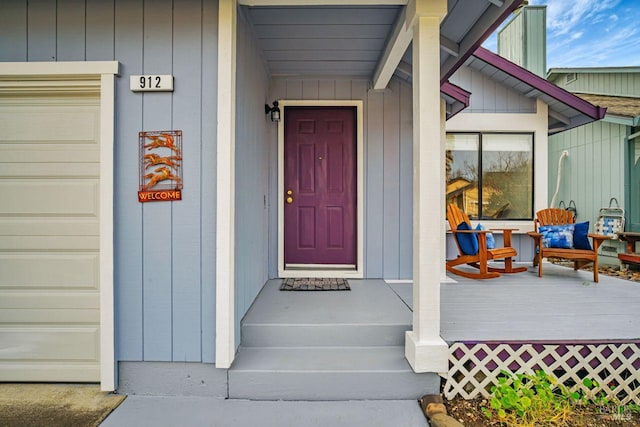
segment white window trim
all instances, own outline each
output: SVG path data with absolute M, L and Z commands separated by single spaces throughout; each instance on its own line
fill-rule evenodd
M 363 100 L 278 100 L 281 111 L 282 120 L 278 124 L 278 262 L 278 276 L 284 278 L 307 277 L 313 277 L 364 278 L 364 272 L 364 153 L 364 137 Z M 335 268 L 324 269 L 316 269 L 312 267 L 308 269 L 286 269 L 284 261 L 284 215 L 282 207 L 284 203 L 284 123 L 286 119 L 285 108 L 291 106 L 318 106 L 337 107 L 348 106 L 356 108 L 356 147 L 357 169 L 357 260 L 355 269 L 336 270 Z
M 84 62 L 0 62 L 0 76 L 18 83 L 24 82 L 24 87 L 30 87 L 29 79 L 35 76 L 41 77 L 46 76 L 46 81 L 59 81 L 61 85 L 56 85 L 56 89 L 60 88 L 64 89 L 64 81 L 70 77 L 76 80 L 94 80 L 96 84 L 90 83 L 85 88 L 99 87 L 100 95 L 100 258 L 100 372 L 101 391 L 115 391 L 116 382 L 114 296 L 113 195 L 114 170 L 113 164 L 115 101 L 115 76 L 119 74 L 119 63 L 115 61 L 93 61 Z

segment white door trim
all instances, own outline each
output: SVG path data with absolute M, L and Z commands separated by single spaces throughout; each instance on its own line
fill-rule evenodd
M 281 111 L 282 120 L 278 123 L 278 271 L 279 277 L 285 278 L 292 277 L 316 277 L 363 278 L 364 274 L 363 262 L 364 258 L 364 157 L 363 153 L 364 145 L 363 100 L 278 100 Z M 284 261 L 284 215 L 282 207 L 284 203 L 284 123 L 286 119 L 285 108 L 291 106 L 318 106 L 339 107 L 348 106 L 356 108 L 356 135 L 357 191 L 357 263 L 355 268 L 340 270 L 334 268 L 318 269 L 313 266 L 307 269 L 286 269 Z
M 99 90 L 100 94 L 100 253 L 100 371 L 101 390 L 106 391 L 115 391 L 116 379 L 114 329 L 115 322 L 114 314 L 113 207 L 113 188 L 114 178 L 113 159 L 114 137 L 115 95 L 115 75 L 119 74 L 119 63 L 115 61 L 87 62 L 0 62 L 0 76 L 15 89 L 27 90 L 82 91 Z M 33 76 L 45 76 L 44 83 L 32 81 Z

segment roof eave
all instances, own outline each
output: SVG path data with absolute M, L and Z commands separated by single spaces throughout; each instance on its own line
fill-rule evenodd
M 444 95 L 446 100 L 449 101 L 446 116 L 446 120 L 448 120 L 469 106 L 471 93 L 460 87 L 449 82 L 441 84 L 440 92 Z
M 487 28 L 482 31 L 479 37 L 469 33 L 473 33 L 473 30 L 469 31 L 459 44 L 460 48 L 460 54 L 447 60 L 441 67 L 441 83 L 445 83 L 466 61 L 481 45 L 499 26 L 512 13 L 522 4 L 523 0 L 516 0 L 510 3 L 506 1 L 497 12 L 497 17 L 491 18 L 486 14 L 481 17 L 486 17 L 491 23 Z
M 544 94 L 570 107 L 594 120 L 599 120 L 605 117 L 606 112 L 606 108 L 596 106 L 586 101 L 546 80 L 506 59 L 481 47 L 480 47 L 472 54 L 476 57 L 503 71 L 513 77 L 528 84 Z

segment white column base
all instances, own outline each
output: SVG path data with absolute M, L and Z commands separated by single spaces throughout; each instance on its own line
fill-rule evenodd
M 449 348 L 446 342 L 439 336 L 429 340 L 417 341 L 413 331 L 406 331 L 405 340 L 405 356 L 415 373 L 423 373 L 427 372 L 436 373 L 444 373 L 448 372 L 449 366 L 448 358 L 449 354 Z

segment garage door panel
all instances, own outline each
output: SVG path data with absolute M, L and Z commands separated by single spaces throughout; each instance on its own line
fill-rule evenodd
M 53 236 L 57 235 L 74 236 L 99 236 L 99 221 L 95 218 L 91 218 L 77 217 L 68 219 L 66 218 L 48 218 L 44 221 L 40 218 L 17 218 L 3 218 L 0 222 L 0 236 L 14 235 L 25 236 Z
M 28 179 L 35 178 L 66 178 L 73 177 L 74 179 L 83 178 L 97 178 L 99 175 L 99 164 L 95 163 L 46 163 L 0 163 L 0 178 L 10 179 L 11 178 L 24 178 Z
M 23 324 L 23 325 L 51 323 L 66 324 L 89 324 L 99 322 L 99 309 L 77 309 L 73 308 L 57 309 L 25 309 L 0 309 L 0 323 Z
M 16 143 L 38 141 L 45 143 L 64 141 L 77 141 L 98 140 L 99 124 L 99 106 L 75 106 L 53 105 L 38 106 L 20 105 L 10 103 L 0 106 L 0 126 L 3 130 L 0 142 Z
M 0 161 L 4 163 L 43 163 L 47 162 L 64 163 L 74 162 L 93 163 L 98 163 L 100 154 L 99 149 L 95 141 L 83 141 L 82 143 L 74 144 L 48 144 L 44 145 L 30 144 L 22 144 L 18 147 L 5 143 L 0 143 Z
M 99 328 L 93 325 L 70 327 L 43 326 L 33 327 L 14 327 L 0 326 L 0 361 L 13 360 L 17 361 L 42 360 L 55 360 L 98 361 L 99 351 Z
M 41 253 L 0 253 L 0 289 L 48 289 L 52 288 L 67 289 L 90 289 L 99 290 L 99 256 L 97 252 L 91 253 L 67 253 L 61 254 L 45 252 Z M 34 268 L 35 264 L 39 268 Z
M 75 180 L 53 179 L 46 180 L 34 179 L 27 180 L 0 180 L 0 200 L 4 200 L 0 207 L 0 215 L 7 216 L 87 216 L 98 217 L 98 180 Z
M 41 309 L 99 309 L 99 295 L 94 292 L 87 292 L 71 290 L 63 291 L 32 291 L 2 290 L 0 293 L 0 309 L 12 309 L 18 307 L 22 308 Z
M 0 236 L 0 251 L 26 251 L 33 250 L 38 251 L 45 250 L 60 251 L 79 250 L 86 251 L 99 249 L 99 238 L 88 236 Z
M 95 362 L 74 362 L 66 361 L 62 362 L 40 361 L 28 363 L 23 361 L 13 362 L 2 362 L 0 359 L 0 381 L 9 382 L 95 382 L 100 376 L 100 366 Z

